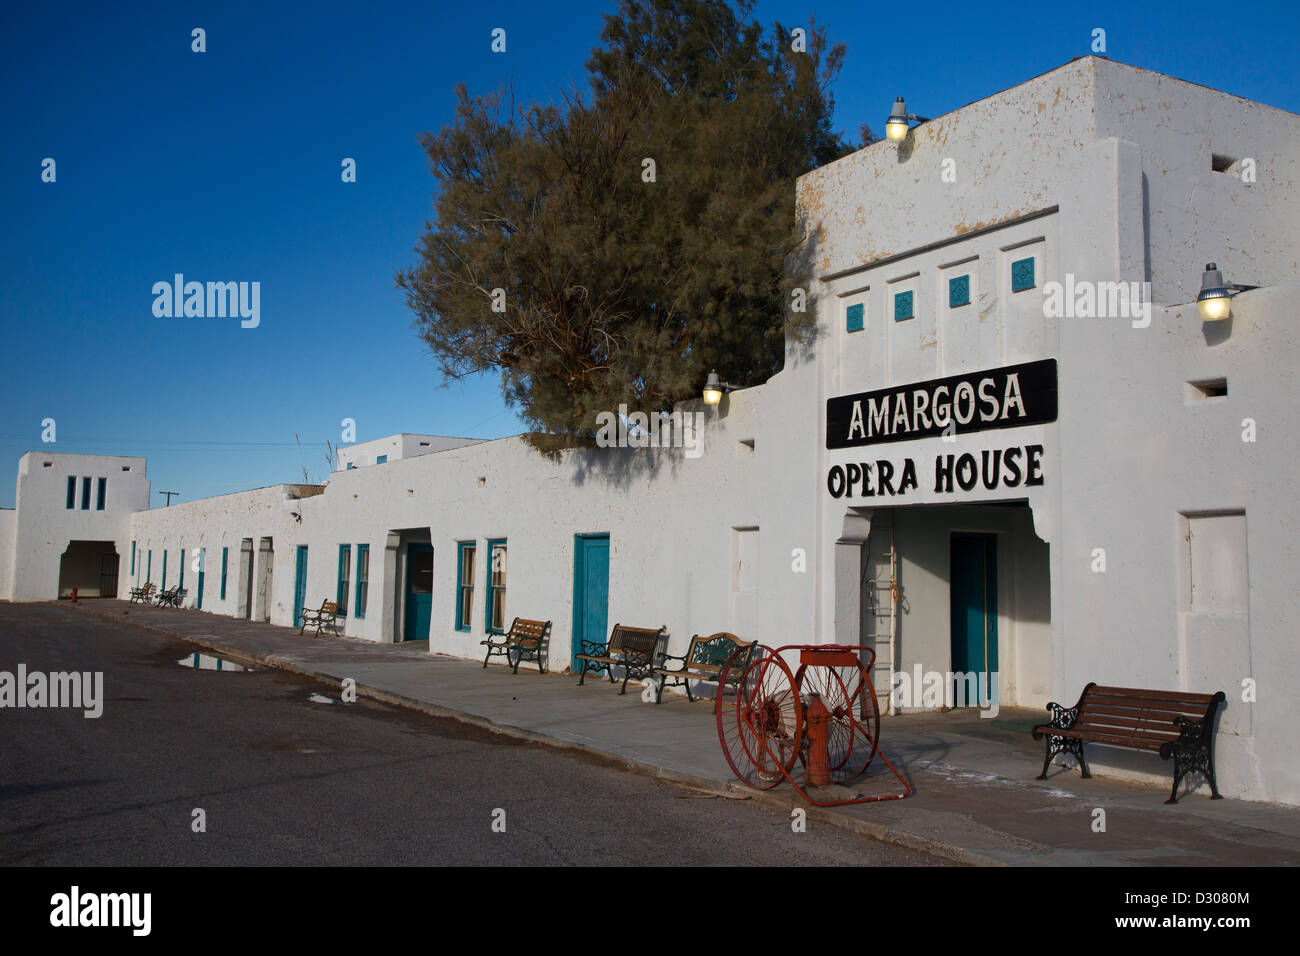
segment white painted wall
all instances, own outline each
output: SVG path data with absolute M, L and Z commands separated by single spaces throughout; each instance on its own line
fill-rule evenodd
M 1269 286 L 1296 277 L 1297 225 L 1300 220 L 1300 122 L 1294 114 L 1222 92 L 1102 58 L 1089 58 L 1095 78 L 1094 108 L 1097 139 L 1112 137 L 1138 146 L 1143 205 L 1123 213 L 1133 218 L 1133 232 L 1145 225 L 1150 275 L 1156 302 L 1184 303 L 1198 291 L 1204 263 L 1215 260 L 1231 282 Z M 1237 161 L 1229 173 L 1212 170 L 1214 153 Z M 1243 182 L 1241 160 L 1254 159 L 1255 182 Z
M 273 537 L 276 563 L 271 620 L 289 624 L 294 607 L 294 548 L 308 546 L 307 605 L 336 597 L 339 544 L 371 545 L 370 597 L 365 619 L 350 614 L 345 632 L 383 642 L 400 634 L 403 567 L 397 561 L 386 580 L 384 554 L 390 532 L 419 528 L 435 548 L 433 649 L 476 657 L 483 634 L 483 565 L 487 538 L 507 538 L 509 550 L 506 614 L 553 619 L 552 668 L 568 663 L 575 533 L 607 532 L 611 535 L 610 621 L 655 626 L 667 622 L 681 648 L 695 631 L 727 628 L 731 542 L 729 526 L 715 528 L 708 514 L 731 515 L 730 523 L 746 527 L 756 522 L 755 482 L 718 472 L 711 463 L 724 455 L 740 462 L 721 428 L 716 447 L 695 461 L 678 451 L 648 452 L 629 450 L 576 454 L 555 465 L 539 458 L 522 440 L 512 439 L 390 462 L 386 468 L 335 473 L 322 495 L 304 499 L 288 498 L 284 485 L 136 514 L 131 533 L 141 553 L 153 552 L 153 579 L 160 580 L 161 549 L 169 550 L 169 582 L 175 582 L 175 557 L 182 547 L 206 547 L 208 557 L 204 609 L 231 614 L 237 613 L 236 557 L 241 539 Z M 478 541 L 480 567 L 473 632 L 466 634 L 454 630 L 455 543 L 469 538 Z M 226 600 L 220 600 L 219 583 L 220 547 L 230 548 Z M 137 580 L 144 582 L 146 562 L 137 560 Z M 638 471 L 644 464 L 658 469 L 658 477 Z
M 252 538 L 254 581 L 258 580 L 262 569 L 260 547 L 263 538 L 271 538 L 276 567 L 272 577 L 272 592 L 269 598 L 272 621 L 289 624 L 293 611 L 293 547 L 301 540 L 300 524 L 292 515 L 312 498 L 298 498 L 299 494 L 314 493 L 318 486 L 278 485 L 251 491 L 180 503 L 135 514 L 130 524 L 127 554 L 133 540 L 137 549 L 136 572 L 130 584 L 137 587 L 151 580 L 161 587 L 163 582 L 163 552 L 167 554 L 167 587 L 179 583 L 179 561 L 186 562 L 185 585 L 190 592 L 186 606 L 194 606 L 198 599 L 193 549 L 202 548 L 205 561 L 203 610 L 237 617 L 239 609 L 239 567 L 241 543 L 246 538 Z M 227 583 L 225 600 L 220 597 L 222 548 L 227 550 Z
M 12 578 L 14 554 L 14 546 L 17 512 L 13 509 L 0 509 L 0 598 L 8 599 L 12 591 Z
M 1300 517 L 1294 496 L 1295 450 L 1287 431 L 1295 410 L 1289 373 L 1300 361 L 1300 340 L 1294 320 L 1300 298 L 1300 283 L 1292 282 L 1238 296 L 1229 337 L 1209 346 L 1193 305 L 1158 311 L 1151 329 L 1127 336 L 1125 361 L 1110 371 L 1102 362 L 1069 376 L 1069 387 L 1078 399 L 1062 406 L 1068 500 L 1061 538 L 1062 574 L 1056 639 L 1062 664 L 1057 699 L 1073 697 L 1087 680 L 1228 693 L 1216 754 L 1222 788 L 1234 795 L 1296 802 L 1300 794 L 1300 774 L 1290 757 L 1292 705 L 1285 691 L 1300 674 L 1294 622 L 1300 619 L 1296 548 Z M 1248 582 L 1248 622 L 1221 610 L 1190 616 L 1184 603 L 1185 515 L 1224 510 L 1244 511 L 1246 554 L 1223 555 L 1225 565 L 1244 563 Z M 1226 398 L 1188 403 L 1184 382 L 1222 376 L 1229 382 Z M 1105 547 L 1109 564 L 1104 575 L 1090 571 L 1090 552 Z M 1261 687 L 1257 703 L 1242 702 L 1242 680 L 1256 679 Z M 1257 441 L 1242 441 L 1246 418 L 1257 422 Z M 1249 734 L 1222 731 L 1250 727 Z

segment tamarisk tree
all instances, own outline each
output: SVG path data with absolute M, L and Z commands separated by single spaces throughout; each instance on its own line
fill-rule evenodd
M 792 310 L 792 291 L 809 285 L 808 237 L 795 215 L 795 178 L 846 153 L 849 147 L 831 129 L 831 84 L 846 53 L 814 23 L 794 31 L 756 23 L 749 0 L 625 0 L 616 14 L 606 15 L 600 44 L 589 59 L 590 91 L 573 91 L 553 103 L 520 105 L 508 91 L 474 97 L 458 86 L 454 123 L 420 138 L 436 181 L 435 218 L 419 241 L 417 264 L 397 274 L 419 334 L 449 378 L 500 369 L 506 398 L 530 425 L 535 446 L 547 449 L 578 443 L 594 434 L 598 412 L 626 405 L 653 411 L 696 395 L 713 367 L 726 381 L 757 385 L 782 368 L 786 333 L 807 334 L 812 310 Z

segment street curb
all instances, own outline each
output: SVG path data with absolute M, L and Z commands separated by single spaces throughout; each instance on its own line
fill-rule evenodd
M 449 718 L 508 737 L 567 750 L 576 750 L 607 761 L 615 761 L 636 772 L 672 783 L 682 783 L 698 789 L 716 792 L 729 790 L 728 782 L 680 771 L 585 744 L 494 721 L 489 718 L 356 682 L 357 695 L 382 703 L 421 712 L 432 716 Z M 341 689 L 342 679 L 271 654 L 253 654 L 212 640 L 189 635 L 160 625 L 127 619 L 121 620 L 115 615 L 80 605 L 79 611 L 158 633 L 196 645 L 244 666 L 260 666 L 283 670 Z M 42 602 L 52 606 L 67 607 L 66 603 Z
M 747 791 L 756 802 L 777 809 L 791 810 L 796 807 L 806 809 L 808 819 L 839 827 L 880 842 L 942 858 L 962 865 L 996 867 L 1011 866 L 1007 862 L 967 848 L 924 837 L 881 824 L 855 817 L 836 808 L 819 807 L 766 791 Z M 733 789 L 740 788 L 739 784 L 731 784 Z
M 678 783 L 709 792 L 729 792 L 775 810 L 805 809 L 809 819 L 835 826 L 877 841 L 948 860 L 962 865 L 1004 867 L 1006 862 L 979 852 L 855 817 L 832 808 L 817 807 L 792 798 L 765 791 L 755 791 L 733 781 L 723 781 L 677 770 L 582 743 L 494 721 L 489 718 L 356 682 L 356 694 L 378 702 L 439 717 L 449 718 L 501 735 L 558 749 L 577 751 L 608 761 L 618 762 L 631 771 L 670 783 Z M 79 609 L 85 613 L 173 637 L 204 648 L 242 665 L 275 668 L 341 688 L 340 679 L 275 655 L 250 653 L 207 639 L 195 637 L 161 626 L 114 615 L 81 605 Z M 66 603 L 42 602 L 51 606 L 66 607 Z

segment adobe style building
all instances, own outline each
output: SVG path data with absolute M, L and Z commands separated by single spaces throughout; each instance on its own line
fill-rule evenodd
M 149 489 L 145 458 L 28 453 L 19 460 L 14 510 L 0 509 L 0 598 L 16 601 L 46 600 L 70 595 L 74 587 L 82 597 L 115 596 L 126 588 L 119 559 L 123 542 L 130 540 L 132 516 L 149 508 Z
M 14 600 L 52 599 L 70 587 L 112 590 L 94 558 L 117 553 L 119 597 L 131 585 L 184 583 L 202 611 L 291 625 L 301 608 L 337 598 L 346 606 L 344 633 L 378 643 L 428 638 L 430 652 L 476 658 L 485 634 L 518 616 L 553 620 L 548 668 L 562 671 L 580 639 L 603 639 L 614 622 L 668 628 L 670 651 L 681 654 L 692 634 L 726 630 L 766 643 L 873 643 L 881 703 L 903 709 L 945 706 L 922 690 L 926 673 L 981 675 L 1002 707 L 1073 703 L 1086 683 L 1226 692 L 1216 750 L 1220 790 L 1229 797 L 1300 803 L 1300 768 L 1291 756 L 1299 615 L 1294 374 L 1300 363 L 1300 117 L 1220 92 L 1089 56 L 918 126 L 901 142 L 881 141 L 799 179 L 798 201 L 813 238 L 815 339 L 789 343 L 786 368 L 763 385 L 729 393 L 716 408 L 688 401 L 678 411 L 700 416 L 702 455 L 675 448 L 592 448 L 545 460 L 518 438 L 483 442 L 407 434 L 347 448 L 325 486 L 282 485 L 149 510 L 143 460 L 29 453 L 21 462 L 17 513 L 0 513 L 0 592 Z M 1202 322 L 1195 302 L 1210 261 L 1233 283 L 1256 287 L 1232 298 L 1230 319 Z M 1168 767 L 1153 756 L 1090 747 L 1093 771 L 1167 781 Z M 97 510 L 98 477 L 107 476 L 106 508 Z

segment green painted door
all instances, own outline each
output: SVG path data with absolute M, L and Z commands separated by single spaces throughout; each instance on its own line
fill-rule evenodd
M 201 610 L 202 608 L 205 574 L 206 548 L 200 548 L 197 576 L 197 594 L 195 608 Z
M 293 626 L 302 626 L 302 609 L 305 604 L 306 594 L 308 546 L 299 546 L 296 550 L 295 589 L 293 620 Z
M 411 543 L 407 546 L 406 606 L 403 634 L 403 640 L 428 640 L 432 608 L 433 550 L 431 545 Z
M 953 672 L 986 674 L 989 688 L 996 686 L 997 659 L 997 577 L 996 558 L 997 536 L 993 534 L 953 533 L 951 540 L 951 584 L 950 588 L 952 667 Z
M 572 654 L 581 653 L 582 641 L 605 642 L 608 638 L 609 540 L 608 535 L 577 535 L 575 541 L 574 626 L 572 640 Z

